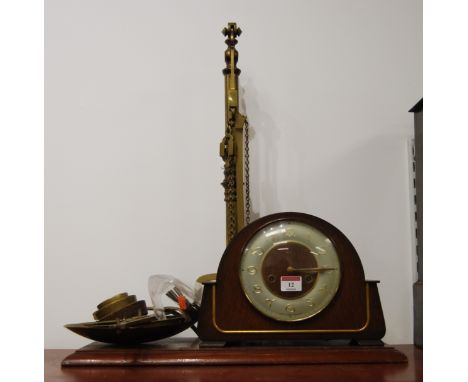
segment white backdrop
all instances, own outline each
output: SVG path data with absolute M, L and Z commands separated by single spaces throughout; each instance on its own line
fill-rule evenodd
M 225 235 L 221 161 L 217 149 L 224 132 L 224 105 L 223 70 L 225 43 L 220 29 L 233 20 L 244 30 L 238 44 L 243 100 L 251 125 L 251 186 L 254 216 L 283 211 L 300 211 L 327 219 L 346 234 L 360 254 L 367 278 L 381 280 L 380 291 L 387 327 L 387 343 L 412 343 L 412 290 L 414 263 L 409 143 L 412 136 L 412 114 L 407 112 L 422 96 L 422 4 L 421 0 L 207 1 L 46 0 L 46 43 L 45 219 L 45 348 L 73 348 L 90 342 L 62 328 L 65 323 L 89 321 L 98 302 L 124 290 L 148 301 L 147 280 L 152 273 L 174 274 L 191 285 L 200 274 L 215 272 L 224 248 Z

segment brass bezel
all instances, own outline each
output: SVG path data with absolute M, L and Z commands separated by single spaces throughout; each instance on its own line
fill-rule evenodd
M 337 293 L 341 285 L 342 277 L 342 266 L 340 257 L 336 249 L 336 245 L 335 241 L 318 228 L 314 226 L 304 222 L 300 221 L 295 221 L 297 223 L 301 223 L 305 225 L 309 226 L 318 231 L 328 239 L 331 243 L 336 253 L 340 267 L 339 272 L 339 277 L 338 284 L 332 294 L 330 301 L 324 306 L 320 309 L 309 315 L 308 316 L 295 319 L 287 319 L 289 320 L 275 318 L 275 317 L 267 315 L 259 310 L 246 292 L 243 286 L 242 280 L 239 268 L 239 280 L 241 287 L 242 291 L 244 295 L 252 306 L 263 315 L 269 318 L 278 322 L 297 322 L 304 321 L 313 317 L 317 315 L 323 311 L 333 300 Z M 259 228 L 252 236 L 249 241 L 259 232 L 269 226 L 270 224 L 287 221 L 294 221 L 293 219 L 280 219 L 280 220 L 268 223 Z M 248 245 L 248 241 L 243 247 L 241 253 L 241 259 Z M 304 245 L 304 244 L 297 240 L 288 240 L 296 243 Z M 266 252 L 268 253 L 273 248 L 273 244 Z M 262 264 L 263 264 L 264 259 L 263 257 Z

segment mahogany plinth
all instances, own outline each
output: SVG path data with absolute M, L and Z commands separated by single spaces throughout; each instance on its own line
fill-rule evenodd
M 118 367 L 127 366 L 217 366 L 242 365 L 278 365 L 349 364 L 406 363 L 407 359 L 404 354 L 392 347 L 388 346 L 313 345 L 289 346 L 250 346 L 201 347 L 198 339 L 173 338 L 148 344 L 131 346 L 118 346 L 103 344 L 95 342 L 80 349 L 65 358 L 62 362 L 63 367 L 78 366 L 86 367 L 95 366 L 114 366 Z

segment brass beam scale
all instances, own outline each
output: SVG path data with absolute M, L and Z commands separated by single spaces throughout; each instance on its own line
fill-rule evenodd
M 238 52 L 235 47 L 238 42 L 236 38 L 241 34 L 241 29 L 237 27 L 236 23 L 228 23 L 227 27 L 223 29 L 222 33 L 227 37 L 225 41 L 228 47 L 225 52 L 225 58 L 226 66 L 223 70 L 225 82 L 225 135 L 220 144 L 220 155 L 224 162 L 224 179 L 222 183 L 225 190 L 226 216 L 226 242 L 229 243 L 236 233 L 240 231 L 249 220 L 249 210 L 250 202 L 248 193 L 248 166 L 244 173 L 244 159 L 248 165 L 248 126 L 246 117 L 239 112 L 239 96 L 238 77 L 241 71 L 236 66 L 238 59 Z M 244 155 L 244 130 L 246 134 L 245 138 L 245 158 Z M 247 190 L 244 193 L 244 176 Z

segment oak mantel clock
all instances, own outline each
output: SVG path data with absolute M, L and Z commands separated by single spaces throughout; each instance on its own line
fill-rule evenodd
M 354 247 L 341 231 L 326 221 L 307 214 L 288 212 L 265 216 L 248 225 L 237 234 L 229 244 L 222 257 L 215 280 L 206 280 L 199 319 L 198 334 L 203 341 L 284 340 L 321 340 L 346 339 L 360 341 L 379 340 L 385 335 L 385 325 L 376 282 L 365 280 L 362 264 Z

